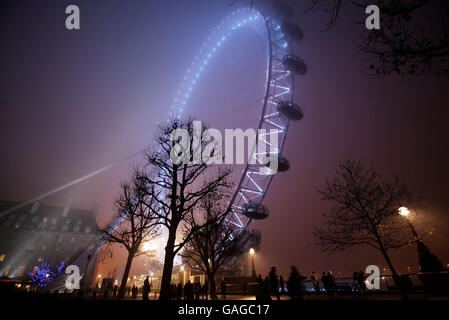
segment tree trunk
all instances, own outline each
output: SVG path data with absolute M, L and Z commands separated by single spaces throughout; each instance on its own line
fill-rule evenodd
M 386 251 L 385 250 L 381 250 L 382 253 L 392 273 L 394 283 L 398 288 L 400 291 L 404 299 L 404 300 L 408 300 L 408 296 L 405 290 L 404 290 L 399 277 L 394 267 L 393 266 L 391 261 Z
M 170 300 L 170 295 L 171 287 L 170 289 L 173 266 L 173 261 L 175 256 L 174 251 L 175 241 L 176 237 L 176 233 L 169 229 L 169 236 L 165 250 L 164 266 L 163 271 L 161 283 L 160 295 L 159 300 Z
M 127 281 L 131 267 L 133 258 L 135 253 L 132 251 L 128 251 L 128 256 L 126 265 L 121 283 L 117 297 L 117 299 L 123 299 L 125 294 L 126 289 Z
M 212 299 L 217 299 L 216 294 L 215 276 L 214 274 L 210 273 L 208 275 L 208 279 L 210 291 L 210 295 L 212 301 Z

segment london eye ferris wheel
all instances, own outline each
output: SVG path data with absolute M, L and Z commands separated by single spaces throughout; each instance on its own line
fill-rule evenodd
M 305 63 L 292 52 L 292 42 L 302 40 L 302 31 L 296 24 L 288 19 L 281 20 L 264 14 L 254 8 L 244 8 L 235 11 L 220 22 L 204 42 L 187 71 L 171 105 L 170 116 L 180 117 L 187 108 L 189 100 L 204 71 L 216 53 L 233 34 L 244 28 L 251 28 L 263 37 L 266 47 L 265 79 L 264 98 L 260 101 L 258 129 L 265 129 L 266 134 L 258 134 L 256 141 L 258 145 L 265 144 L 265 150 L 270 150 L 270 157 L 278 156 L 278 172 L 288 171 L 290 163 L 282 154 L 290 121 L 299 121 L 303 116 L 303 111 L 299 106 L 293 103 L 294 85 L 294 76 L 306 73 L 307 69 Z M 268 209 L 261 204 L 267 192 L 274 175 L 256 153 L 252 153 L 256 161 L 247 163 L 232 196 L 228 206 L 228 217 L 227 222 L 233 225 L 240 232 L 244 232 L 253 219 L 265 219 L 268 215 Z M 270 147 L 270 136 L 273 132 L 278 136 L 278 143 L 276 148 Z

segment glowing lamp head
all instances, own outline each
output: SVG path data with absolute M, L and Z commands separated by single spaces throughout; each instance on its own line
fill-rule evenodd
M 407 217 L 409 215 L 410 211 L 409 212 L 408 208 L 404 207 L 400 207 L 398 210 L 399 214 L 404 217 Z
M 101 278 L 101 274 L 98 274 L 98 278 Z
M 252 256 L 253 255 L 255 254 L 255 250 L 252 248 L 250 248 L 249 252 Z
M 185 267 L 184 269 L 184 266 L 181 266 L 181 271 L 184 271 Z

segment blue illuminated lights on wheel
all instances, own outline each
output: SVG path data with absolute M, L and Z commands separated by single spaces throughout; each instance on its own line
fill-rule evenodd
M 283 63 L 283 58 L 291 53 L 290 41 L 281 30 L 281 24 L 273 18 L 263 16 L 258 10 L 249 8 L 237 10 L 220 22 L 210 34 L 199 50 L 184 76 L 171 106 L 170 117 L 181 117 L 187 106 L 190 98 L 205 68 L 209 65 L 217 51 L 231 38 L 233 33 L 248 27 L 252 28 L 263 37 L 267 45 L 266 64 L 265 95 L 261 103 L 258 129 L 265 129 L 267 134 L 258 136 L 257 140 L 259 144 L 266 144 L 266 149 L 280 155 L 284 146 L 289 120 L 278 112 L 277 107 L 281 101 L 292 101 L 294 82 L 294 76 Z M 261 162 L 255 153 L 256 164 L 247 164 L 230 201 L 228 209 L 232 212 L 227 221 L 236 226 L 241 232 L 247 228 L 252 219 L 244 215 L 243 208 L 249 204 L 254 205 L 260 205 L 267 191 L 274 174 Z M 278 135 L 278 148 L 274 150 L 269 145 L 268 138 L 270 130 L 275 130 Z

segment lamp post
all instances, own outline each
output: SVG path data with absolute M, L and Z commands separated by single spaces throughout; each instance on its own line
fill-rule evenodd
M 182 284 L 184 287 L 185 283 L 185 269 L 184 264 L 182 267 L 181 265 L 182 277 Z
M 427 246 L 423 243 L 422 239 L 418 234 L 416 230 L 413 226 L 410 219 L 408 217 L 410 213 L 409 209 L 405 207 L 400 207 L 398 210 L 399 214 L 405 218 L 411 230 L 414 237 L 417 242 L 417 249 L 419 256 L 419 261 L 421 268 L 421 272 L 439 272 L 445 270 L 444 266 L 438 258 L 433 254 L 431 252 Z
M 257 277 L 257 276 L 254 263 L 254 258 L 255 250 L 252 248 L 251 247 L 249 252 L 251 256 L 252 264 L 252 277 L 253 281 L 255 281 Z
M 406 207 L 400 207 L 398 210 L 399 214 L 405 218 L 416 240 L 421 241 L 421 239 L 413 226 L 410 220 L 410 219 L 406 218 L 409 216 L 410 212 L 408 208 Z

